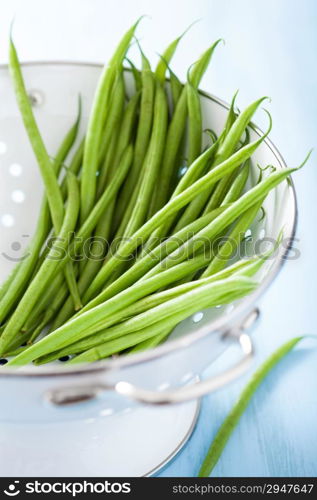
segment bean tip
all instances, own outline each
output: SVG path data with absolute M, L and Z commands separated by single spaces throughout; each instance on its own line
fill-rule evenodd
M 267 115 L 269 119 L 269 124 L 268 128 L 263 137 L 266 138 L 269 134 L 271 132 L 273 123 L 271 114 L 269 112 L 267 109 L 263 108 L 263 110 Z
M 300 169 L 307 163 L 310 158 L 311 155 L 313 151 L 313 147 L 307 154 L 303 161 L 302 162 L 295 170 L 299 170 Z
M 13 40 L 13 31 L 15 20 L 15 15 L 14 15 L 10 23 L 9 34 L 9 40 L 11 45 L 14 45 Z

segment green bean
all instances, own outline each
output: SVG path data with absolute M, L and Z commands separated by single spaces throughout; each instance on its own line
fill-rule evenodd
M 132 138 L 136 122 L 138 109 L 138 105 L 140 100 L 141 93 L 138 92 L 132 96 L 127 105 L 124 112 L 117 144 L 117 149 L 115 163 L 116 167 L 121 159 L 122 155 L 124 151 L 132 140 Z
M 161 333 L 157 334 L 154 336 L 150 338 L 137 343 L 131 350 L 130 348 L 129 354 L 134 354 L 138 352 L 147 350 L 152 349 L 164 342 L 171 333 L 172 330 L 169 328 L 165 328 L 167 329 L 162 329 Z
M 138 92 L 132 96 L 126 107 L 118 140 L 117 149 L 117 158 L 121 158 L 122 153 L 132 139 L 132 137 L 137 117 L 138 105 L 141 96 L 141 92 Z M 114 219 L 112 223 L 112 234 L 118 229 L 118 224 L 120 219 L 117 208 L 114 215 Z
M 202 146 L 202 116 L 200 96 L 198 90 L 192 85 L 189 74 L 188 77 L 187 98 L 188 116 L 189 122 L 188 145 L 188 164 L 191 165 L 196 159 L 200 155 Z
M 266 97 L 264 97 L 250 104 L 237 118 L 224 138 L 217 151 L 211 168 L 214 168 L 232 155 L 242 134 L 245 130 L 255 112 Z M 205 191 L 201 196 L 196 198 L 185 210 L 182 216 L 176 226 L 176 230 L 192 221 L 195 217 L 201 213 L 211 193 L 211 189 Z M 214 208 L 218 205 L 214 204 L 211 208 Z M 227 181 L 228 177 L 225 177 L 226 181 Z
M 118 70 L 111 94 L 111 104 L 109 104 L 109 110 L 104 130 L 100 155 L 101 161 L 98 174 L 97 195 L 97 199 L 101 196 L 107 184 L 109 184 L 114 168 L 114 159 L 119 133 L 122 118 L 124 110 L 125 100 L 125 87 L 123 75 L 123 69 L 121 66 Z M 115 199 L 108 205 L 104 215 L 100 218 L 95 231 L 95 237 L 108 240 L 111 224 L 112 216 L 115 200 Z M 89 256 L 87 256 L 79 262 L 80 274 L 84 272 L 85 267 L 89 262 Z M 93 245 L 91 250 L 93 254 L 95 249 L 95 245 Z
M 19 265 L 17 274 L 15 276 L 7 292 L 1 301 L 0 318 L 1 323 L 5 320 L 12 309 L 13 309 L 28 285 L 28 281 L 33 272 L 33 270 L 36 265 L 39 254 L 48 232 L 47 228 L 49 227 L 50 221 L 49 210 L 46 201 L 44 201 L 41 206 L 40 213 L 35 232 L 31 242 L 28 247 L 27 251 L 21 261 L 21 265 Z
M 170 43 L 163 53 L 156 67 L 155 71 L 155 75 L 159 82 L 163 85 L 165 81 L 166 72 L 168 68 L 168 64 L 169 64 L 176 51 L 179 44 L 182 39 L 189 30 L 195 23 L 192 23 L 183 33 Z
M 122 122 L 116 150 L 116 156 L 113 163 L 114 169 L 116 170 L 119 164 L 125 149 L 127 148 L 132 136 L 133 128 L 135 123 L 138 101 L 139 103 L 140 93 L 133 96 L 127 105 Z M 89 260 L 78 282 L 78 286 L 80 293 L 83 293 L 90 282 L 98 271 L 102 263 L 95 260 Z M 73 309 L 70 298 L 68 298 L 64 304 L 58 315 L 55 319 L 52 328 L 53 329 L 58 327 L 72 315 Z M 106 213 L 107 209 L 106 207 L 105 214 L 101 219 L 105 225 L 105 226 L 103 235 L 108 231 L 107 225 L 110 221 L 108 216 Z M 59 303 L 63 303 L 64 299 L 51 307 L 54 313 L 59 309 Z M 98 222 L 96 229 L 96 234 L 99 235 L 103 230 Z M 112 210 L 110 210 L 110 215 L 112 214 Z M 103 236 L 107 240 L 107 236 Z
M 250 160 L 248 160 L 241 167 L 239 171 L 228 190 L 221 204 L 223 205 L 237 200 L 241 194 L 246 184 L 247 180 L 249 176 L 250 168 Z
M 46 304 L 53 300 L 55 301 L 59 295 L 62 296 L 62 301 L 66 298 L 68 289 L 66 284 L 63 283 L 64 279 L 58 275 L 54 279 L 41 298 L 39 302 L 32 312 L 29 318 L 30 321 L 34 321 L 34 316 L 40 312 L 42 304 Z M 74 154 L 69 166 L 68 170 L 76 175 L 78 174 L 82 162 L 84 143 L 84 139 L 82 139 Z M 39 269 L 43 262 L 50 248 L 46 247 L 39 260 L 36 266 L 33 274 L 35 275 Z M 61 189 L 64 200 L 67 194 L 67 187 L 66 178 L 63 179 L 61 186 Z M 23 327 L 23 331 L 27 329 L 26 327 Z M 56 166 L 56 158 L 54 164 Z M 72 297 L 70 299 L 73 304 Z M 79 112 L 78 118 L 80 115 L 80 109 Z M 77 120 L 79 124 L 79 119 L 77 119 Z M 55 157 L 58 158 L 58 155 Z
M 91 233 L 95 227 L 107 206 L 112 200 L 114 196 L 115 196 L 121 185 L 131 164 L 133 153 L 133 149 L 130 145 L 123 154 L 118 170 L 117 174 L 114 180 L 108 187 L 95 205 L 94 208 L 86 220 L 83 226 L 81 226 L 76 234 L 76 241 L 71 244 L 68 250 L 68 252 L 63 261 L 59 263 L 58 272 L 69 258 L 75 258 L 77 252 L 82 248 L 86 239 Z M 65 289 L 61 288 L 58 295 L 53 302 L 51 307 L 47 312 L 47 317 L 50 319 L 56 312 L 58 310 L 65 299 Z
M 142 342 L 155 337 L 161 332 L 162 328 L 169 329 L 173 328 L 174 322 L 169 318 L 156 324 L 145 328 L 135 333 L 129 334 L 109 341 L 101 347 L 94 347 L 90 352 L 90 350 L 70 360 L 67 364 L 83 363 L 90 359 L 94 361 L 107 357 L 133 346 L 138 343 Z
M 252 397 L 265 379 L 271 372 L 271 371 L 304 337 L 303 336 L 293 338 L 282 345 L 272 354 L 268 358 L 257 370 L 253 375 L 239 397 L 239 398 L 231 410 L 218 430 L 199 471 L 198 477 L 207 477 L 211 474 L 221 455 L 230 437 L 237 425 L 240 419 L 250 402 Z
M 138 92 L 141 90 L 142 86 L 141 72 L 137 69 L 133 62 L 127 57 L 125 57 L 125 59 L 129 64 L 130 65 L 133 76 L 134 77 L 135 87 L 136 92 Z
M 89 336 L 100 325 L 100 321 L 104 322 L 107 318 L 126 305 L 130 304 L 134 301 L 176 280 L 181 278 L 193 270 L 197 269 L 206 264 L 205 257 L 200 255 L 200 259 L 193 259 L 184 263 L 170 270 L 152 278 L 143 283 L 139 282 L 132 288 L 125 290 L 111 299 L 106 303 L 87 311 L 79 316 L 74 318 L 29 348 L 23 355 L 27 357 L 29 361 L 70 344 L 79 339 Z M 34 358 L 28 358 L 34 354 Z M 0 339 L 2 341 L 3 335 Z
M 222 176 L 233 170 L 250 157 L 260 144 L 265 140 L 266 134 L 256 141 L 240 149 L 229 158 L 202 177 L 181 193 L 176 196 L 149 220 L 125 243 L 120 247 L 120 251 L 109 259 L 101 269 L 87 291 L 83 300 L 86 302 L 98 293 L 106 281 L 122 260 L 127 257 L 136 249 L 139 244 L 140 240 L 144 240 L 159 226 L 164 223 L 166 219 L 186 205 L 196 196 L 208 188 L 211 184 L 215 184 Z M 289 173 L 294 170 L 290 170 Z
M 150 309 L 172 298 L 180 296 L 184 293 L 195 289 L 203 284 L 207 284 L 218 280 L 222 280 L 232 276 L 235 272 L 247 277 L 252 277 L 258 271 L 266 259 L 257 257 L 246 260 L 242 260 L 211 276 L 206 279 L 202 279 L 176 286 L 168 290 L 156 293 L 122 308 L 118 312 L 111 315 L 108 320 L 106 319 L 103 320 L 103 328 L 107 328 L 128 318 Z M 44 362 L 50 362 L 63 356 L 71 354 L 77 354 L 100 343 L 100 339 L 99 332 L 85 339 L 76 342 L 70 345 L 65 348 L 48 355 L 40 359 L 41 364 Z M 205 266 L 206 260 L 202 256 L 195 258 L 198 266 Z
M 155 96 L 155 82 L 150 64 L 145 56 L 141 51 L 142 59 L 142 71 L 141 75 L 142 81 L 142 88 L 140 110 L 140 116 L 137 131 L 133 164 L 130 172 L 122 191 L 122 195 L 118 209 L 118 216 L 122 217 L 127 206 L 125 202 L 129 203 L 134 189 L 137 189 L 138 181 L 149 143 L 151 134 L 153 119 L 153 111 Z
M 199 308 L 209 307 L 218 304 L 220 300 L 225 303 L 234 297 L 234 298 L 243 296 L 246 292 L 246 288 L 250 291 L 256 285 L 249 279 L 242 276 L 234 278 L 230 278 L 226 281 L 227 285 L 222 281 L 213 281 L 183 294 L 179 297 L 177 296 L 149 310 L 135 316 L 118 325 L 108 328 L 98 327 L 102 330 L 97 334 L 70 347 L 71 351 L 76 350 L 81 351 L 94 348 L 96 346 L 135 331 L 140 330 L 150 325 L 154 327 L 157 322 L 161 323 L 161 318 L 164 317 L 164 321 L 170 318 L 169 326 L 173 327 L 182 320 L 194 313 Z M 233 284 L 239 284 L 239 288 L 234 288 Z M 164 307 L 164 315 L 161 314 Z M 153 329 L 153 337 L 155 331 Z M 190 301 L 190 294 L 192 298 Z
M 65 257 L 64 261 L 70 258 L 75 258 L 77 253 L 83 246 L 87 237 L 89 237 L 109 203 L 111 203 L 112 199 L 117 193 L 124 179 L 131 164 L 133 155 L 133 149 L 131 145 L 126 148 L 126 149 L 121 159 L 120 164 L 117 170 L 117 174 L 112 182 L 101 196 L 83 225 L 81 226 L 76 234 L 76 241 L 72 242 L 69 248 L 68 253 Z M 53 303 L 48 313 L 50 320 L 53 312 L 55 314 L 65 299 L 64 290 L 60 290 L 60 294 Z M 63 263 L 62 261 L 59 266 L 62 267 Z
M 119 336 L 122 342 L 117 344 L 117 350 L 120 351 L 129 347 L 125 343 L 123 335 L 136 332 L 159 323 L 161 328 L 164 323 L 171 319 L 169 325 L 175 326 L 181 321 L 185 319 L 198 310 L 214 306 L 220 303 L 224 304 L 230 302 L 238 297 L 240 298 L 254 290 L 256 286 L 255 282 L 247 278 L 241 277 L 234 277 L 223 281 L 215 282 L 200 287 L 194 290 L 184 294 L 143 313 L 109 329 L 99 336 L 101 341 L 104 336 L 106 342 L 85 352 L 72 360 L 72 363 L 80 363 L 84 361 L 95 361 L 108 356 L 109 348 L 108 342 L 113 339 Z
M 243 213 L 243 214 L 239 219 L 230 233 L 227 240 L 225 242 L 219 249 L 217 253 L 210 263 L 207 268 L 202 275 L 202 277 L 208 276 L 220 271 L 226 264 L 233 254 L 234 255 L 238 248 L 245 233 L 254 220 L 264 200 L 262 199 L 256 203 Z
M 98 295 L 85 306 L 78 314 L 80 314 L 100 304 L 130 286 L 138 280 L 158 262 L 178 248 L 194 234 L 199 231 L 225 210 L 225 206 L 220 208 L 198 219 L 165 241 L 158 244 L 154 249 L 147 253 L 122 275 L 109 285 Z
M 1 283 L 0 290 L 0 303 L 1 305 L 1 301 L 14 281 L 17 274 L 22 264 L 23 260 L 21 259 L 19 263 L 14 266 L 11 270 L 9 274 L 3 283 Z
M 204 227 L 224 211 L 225 207 L 222 207 L 197 220 L 164 242 L 160 242 L 152 251 L 144 255 L 142 259 L 138 260 L 135 264 L 108 286 L 94 299 L 87 304 L 78 314 L 80 314 L 103 302 L 132 285 L 139 279 L 158 262 L 167 255 L 176 249 L 180 247 L 182 243 L 188 239 L 194 234 Z
M 44 195 L 40 210 L 40 214 L 32 240 L 26 251 L 24 256 L 16 267 L 16 271 L 6 283 L 7 289 L 0 303 L 0 324 L 4 320 L 16 304 L 27 287 L 29 280 L 37 265 L 37 261 L 41 249 L 48 235 L 51 228 L 50 223 L 49 209 L 46 196 Z M 78 114 L 74 123 L 67 133 L 58 151 L 53 166 L 57 177 L 59 173 L 62 165 L 77 136 L 81 113 L 81 104 L 79 100 L 79 107 Z
M 177 185 L 177 186 L 172 195 L 171 200 L 176 196 L 182 192 L 200 177 L 206 170 L 208 165 L 212 160 L 217 150 L 218 146 L 218 142 L 217 141 L 211 146 L 194 161 L 189 167 Z M 153 247 L 158 239 L 163 238 L 168 232 L 175 219 L 175 215 L 170 218 L 163 224 L 162 224 L 155 230 L 146 243 L 145 248 L 147 251 Z
M 8 349 L 11 341 L 24 324 L 29 314 L 38 300 L 55 273 L 59 261 L 55 258 L 59 255 L 59 251 L 66 251 L 68 244 L 68 238 L 70 233 L 74 230 L 79 210 L 79 196 L 77 180 L 73 173 L 68 172 L 67 176 L 68 188 L 68 202 L 64 221 L 60 232 L 57 239 L 58 243 L 53 245 L 48 255 L 36 276 L 30 284 L 25 293 L 11 317 L 0 339 L 0 351 L 1 353 Z
M 236 91 L 232 98 L 228 114 L 226 120 L 224 128 L 224 134 L 221 141 L 222 143 L 228 133 L 236 119 L 238 115 L 238 114 L 235 110 L 235 103 L 238 92 L 239 91 Z
M 272 174 L 239 198 L 238 200 L 234 202 L 213 221 L 175 251 L 170 254 L 156 266 L 151 269 L 148 273 L 144 275 L 142 279 L 146 279 L 151 276 L 155 275 L 161 268 L 167 269 L 183 260 L 185 256 L 192 255 L 198 250 L 203 247 L 206 241 L 210 241 L 233 222 L 240 214 L 246 211 L 258 202 L 265 198 L 269 191 L 289 176 L 295 170 L 291 169 L 285 169 Z
M 127 238 L 133 234 L 144 222 L 152 194 L 158 175 L 158 171 L 161 164 L 164 151 L 168 114 L 167 103 L 164 91 L 159 81 L 156 85 L 154 109 L 153 127 L 149 147 L 144 162 L 143 168 L 144 173 L 138 194 L 138 197 L 130 218 L 129 222 L 124 233 L 124 237 Z
M 172 191 L 171 181 L 176 160 L 184 133 L 186 124 L 187 112 L 187 89 L 188 85 L 185 85 L 183 90 L 180 96 L 168 130 L 166 144 L 165 153 L 163 161 L 162 176 L 161 178 L 160 189 L 157 193 L 156 210 L 160 209 L 166 202 L 169 198 Z M 220 40 L 218 40 L 210 47 L 204 53 L 196 63 L 192 67 L 190 73 L 190 78 L 193 86 L 197 88 L 202 77 L 207 68 L 213 53 Z
M 18 56 L 12 40 L 10 40 L 9 57 L 9 67 L 15 90 L 17 101 L 28 136 L 38 163 L 46 189 L 46 193 L 54 226 L 58 233 L 62 224 L 64 211 L 63 201 L 57 179 L 49 157 L 37 126 L 23 79 Z
M 38 317 L 51 304 L 52 297 L 56 297 L 62 286 L 65 290 L 65 294 L 68 291 L 66 286 L 63 286 L 65 282 L 64 281 L 64 277 L 62 273 L 57 275 L 49 289 L 48 293 L 46 292 L 41 296 L 34 308 L 31 314 L 24 325 L 22 330 L 26 332 L 30 330 L 31 327 L 34 322 L 34 319 Z
M 183 85 L 172 70 L 170 69 L 169 68 L 170 82 L 171 93 L 172 95 L 173 109 L 175 110 L 180 97 L 184 87 Z
M 225 176 L 219 181 L 212 193 L 209 200 L 204 209 L 204 213 L 209 211 L 222 204 L 222 200 L 223 201 L 227 193 L 231 189 L 238 189 L 234 187 L 234 183 L 235 179 L 238 175 L 242 166 L 232 173 Z M 249 142 L 249 134 L 247 134 L 247 137 L 243 144 L 244 145 Z M 237 181 L 238 187 L 242 180 L 243 180 L 244 176 Z
M 40 169 L 43 181 L 45 186 L 47 199 L 54 228 L 56 235 L 60 231 L 64 217 L 64 208 L 63 199 L 56 174 L 52 168 L 52 164 L 41 136 L 33 113 L 31 105 L 25 86 L 18 57 L 15 47 L 12 40 L 10 40 L 9 57 L 9 66 L 15 90 L 17 101 L 26 130 L 35 155 Z M 81 304 L 71 263 L 65 266 L 65 277 L 74 301 L 75 307 L 80 308 Z
M 108 115 L 105 126 L 105 132 L 102 139 L 105 152 L 105 156 L 102 167 L 99 172 L 97 191 L 97 197 L 98 199 L 103 191 L 104 191 L 111 164 L 111 156 L 109 160 L 109 148 L 111 148 L 111 141 L 115 140 L 116 141 L 119 134 L 120 125 L 123 113 L 125 100 L 125 90 L 124 79 L 121 68 L 120 68 L 113 86 L 111 101 L 111 105 L 109 107 Z
M 112 313 L 111 316 L 107 315 L 102 321 L 101 330 L 105 329 L 130 317 L 145 311 L 152 307 L 160 304 L 170 298 L 180 295 L 187 288 L 183 287 L 182 289 L 170 290 L 146 297 L 122 308 L 122 304 L 116 300 L 115 302 L 119 308 L 116 312 Z M 99 332 L 95 336 L 92 331 L 88 339 L 85 338 L 75 342 L 65 348 L 51 354 L 45 356 L 45 362 L 48 362 L 63 356 L 67 350 L 67 354 L 76 354 L 96 345 L 100 343 L 99 338 Z M 182 275 L 190 269 L 198 270 L 206 267 L 207 262 L 205 256 L 199 256 L 177 269 L 178 276 Z M 129 292 L 123 302 L 129 304 L 133 299 L 133 295 Z M 161 281 L 156 280 L 150 285 L 154 288 L 159 288 Z M 195 282 L 186 287 L 189 289 L 193 289 L 197 287 L 199 283 Z M 170 273 L 162 278 L 166 279 L 170 281 L 175 278 Z
M 111 90 L 116 76 L 117 68 L 121 66 L 139 21 L 136 22 L 126 33 L 121 40 L 115 52 L 108 65 L 104 68 L 97 87 L 87 128 L 82 169 L 81 188 L 81 224 L 83 224 L 90 212 L 95 202 L 97 183 L 97 173 L 99 162 L 99 154 L 102 138 L 102 132 L 107 114 Z

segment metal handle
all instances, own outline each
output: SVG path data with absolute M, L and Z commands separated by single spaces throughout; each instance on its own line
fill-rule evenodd
M 254 351 L 251 339 L 241 328 L 225 334 L 225 338 L 230 338 L 238 342 L 243 352 L 243 356 L 241 360 L 221 374 L 200 382 L 177 389 L 160 392 L 143 389 L 123 381 L 119 382 L 114 385 L 98 384 L 83 386 L 77 386 L 65 387 L 49 391 L 44 397 L 53 405 L 60 406 L 70 405 L 90 400 L 97 398 L 100 394 L 106 391 L 113 390 L 119 394 L 134 400 L 138 402 L 153 405 L 163 405 L 180 403 L 199 398 L 222 387 L 242 374 L 249 364 L 254 354 Z
M 243 352 L 243 356 L 241 360 L 221 374 L 212 377 L 206 380 L 174 390 L 168 390 L 163 392 L 151 391 L 137 387 L 127 382 L 120 382 L 115 385 L 116 392 L 123 396 L 127 397 L 139 402 L 154 405 L 162 405 L 180 403 L 199 398 L 224 386 L 236 378 L 244 372 L 253 357 L 254 351 L 253 345 L 250 336 L 240 331 L 238 334 L 232 331 L 227 333 L 226 336 L 238 341 Z

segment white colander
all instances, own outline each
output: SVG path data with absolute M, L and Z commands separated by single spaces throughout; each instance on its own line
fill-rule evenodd
M 283 241 L 278 254 L 264 265 L 258 277 L 262 284 L 252 295 L 233 304 L 201 312 L 181 323 L 175 330 L 167 343 L 151 351 L 112 359 L 85 367 L 68 369 L 60 363 L 42 368 L 28 367 L 21 370 L 0 370 L 0 474 L 4 476 L 54 476 L 142 475 L 148 473 L 170 458 L 185 441 L 192 429 L 197 413 L 197 398 L 226 384 L 244 370 L 253 354 L 251 341 L 245 330 L 256 317 L 255 302 L 277 273 L 291 244 L 296 224 L 296 202 L 293 186 L 285 181 L 272 192 L 265 201 L 266 216 L 251 228 L 252 235 L 256 240 L 268 238 L 276 240 L 283 227 Z M 3 66 L 0 70 L 0 227 L 1 231 L 0 260 L 0 280 L 4 279 L 16 260 L 20 258 L 34 230 L 42 192 L 42 182 L 16 104 L 7 68 Z M 94 90 L 101 70 L 100 65 L 64 63 L 33 63 L 22 66 L 26 84 L 33 101 L 35 115 L 49 152 L 53 156 L 76 114 L 78 94 L 82 95 L 83 103 L 82 132 L 85 128 Z M 228 108 L 221 100 L 201 93 L 205 126 L 219 133 L 223 128 Z M 237 351 L 237 363 L 212 379 L 200 381 L 196 377 L 233 342 L 237 344 L 241 352 Z M 283 160 L 271 142 L 266 139 L 254 155 L 252 164 L 272 164 L 277 168 L 286 168 Z M 162 405 L 193 400 L 193 402 L 165 408 L 146 408 L 138 403 Z M 251 139 L 262 134 L 256 127 L 251 133 Z M 128 87 L 133 84 L 127 74 Z

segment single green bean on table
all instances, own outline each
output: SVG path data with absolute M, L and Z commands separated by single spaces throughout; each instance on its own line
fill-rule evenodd
M 227 416 L 218 430 L 199 471 L 198 477 L 207 477 L 211 474 L 221 455 L 231 435 L 238 424 L 241 417 L 248 406 L 253 396 L 259 387 L 275 366 L 305 337 L 303 336 L 293 338 L 285 343 L 270 355 L 267 359 L 255 372 Z

